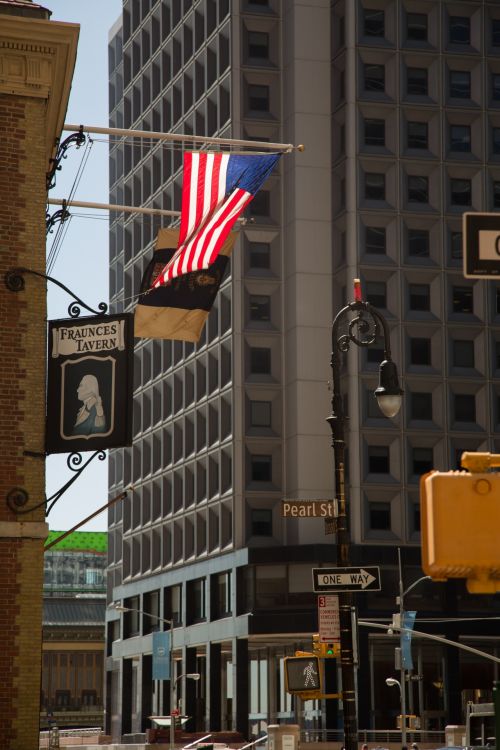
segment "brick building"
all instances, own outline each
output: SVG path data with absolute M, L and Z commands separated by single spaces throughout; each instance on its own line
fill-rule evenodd
M 44 451 L 46 323 L 46 288 L 42 280 L 27 274 L 25 289 L 15 293 L 2 284 L 0 299 L 0 350 L 2 354 L 2 369 L 0 373 L 0 546 L 1 594 L 0 639 L 2 646 L 0 658 L 0 746 L 5 750 L 27 750 L 38 746 L 41 642 L 42 626 L 43 541 L 47 534 L 43 508 L 19 516 L 11 507 L 17 499 L 24 511 L 40 503 L 45 491 Z M 26 0 L 1 1 L 0 6 L 0 183 L 0 278 L 11 268 L 26 267 L 41 273 L 45 272 L 45 228 L 46 172 L 64 121 L 76 54 L 78 26 L 51 22 L 48 9 Z M 11 506 L 5 503 L 10 496 Z

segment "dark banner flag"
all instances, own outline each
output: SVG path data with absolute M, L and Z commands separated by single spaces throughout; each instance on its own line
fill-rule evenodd
M 216 260 L 209 268 L 189 273 L 178 277 L 158 288 L 151 289 L 155 280 L 176 251 L 178 240 L 179 230 L 161 229 L 158 234 L 154 255 L 144 273 L 140 290 L 141 296 L 135 310 L 135 326 L 134 333 L 135 337 L 183 340 L 197 343 L 220 286 L 237 234 L 232 232 L 226 240 Z
M 92 451 L 131 445 L 132 439 L 133 338 L 133 315 L 125 314 L 72 319 L 54 320 L 49 322 L 49 335 L 47 405 L 46 453 L 55 453 Z

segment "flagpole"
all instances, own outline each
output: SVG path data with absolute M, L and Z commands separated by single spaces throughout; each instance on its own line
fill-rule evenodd
M 301 144 L 299 145 L 248 140 L 201 136 L 173 133 L 167 133 L 143 130 L 139 130 L 115 128 L 108 128 L 89 125 L 64 124 L 63 130 L 73 132 L 82 132 L 132 138 L 140 138 L 164 141 L 171 141 L 188 142 L 215 145 L 242 146 L 250 148 L 258 148 L 273 151 L 277 151 L 290 152 L 294 150 L 303 151 L 305 147 Z
M 129 213 L 134 213 L 175 217 L 179 217 L 182 213 L 179 211 L 153 208 L 137 207 L 124 205 L 79 201 L 68 200 L 52 198 L 46 202 L 51 205 L 61 205 L 65 207 L 71 207 L 88 208 L 104 210 L 108 210 Z

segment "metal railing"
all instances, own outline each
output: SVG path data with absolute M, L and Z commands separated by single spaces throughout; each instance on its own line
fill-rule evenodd
M 96 738 L 103 734 L 102 728 L 98 727 L 90 727 L 92 728 L 68 729 L 60 729 L 58 733 L 59 737 L 59 741 L 61 745 L 67 744 L 63 740 L 68 739 L 72 740 L 68 743 L 72 746 L 84 745 L 89 744 L 89 738 Z M 40 732 L 39 746 L 40 750 L 47 750 L 50 746 L 50 742 L 51 730 Z
M 358 742 L 360 743 L 378 746 L 383 746 L 386 744 L 399 744 L 401 747 L 402 737 L 400 730 L 370 730 L 358 729 Z M 301 730 L 300 737 L 302 742 L 338 742 L 343 743 L 344 735 L 342 730 L 319 729 L 313 728 L 308 730 Z M 444 731 L 411 730 L 407 730 L 407 742 L 411 744 L 413 742 L 427 744 L 434 744 L 440 747 L 446 747 Z

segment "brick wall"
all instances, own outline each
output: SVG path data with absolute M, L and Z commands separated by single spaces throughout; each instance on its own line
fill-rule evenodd
M 38 746 L 38 733 L 41 657 L 43 558 L 43 508 L 19 517 L 8 508 L 5 499 L 11 488 L 22 487 L 29 495 L 28 507 L 42 501 L 45 492 L 44 431 L 46 331 L 46 287 L 42 279 L 26 275 L 26 290 L 17 292 L 8 291 L 3 282 L 5 272 L 12 267 L 23 266 L 45 272 L 45 174 L 47 167 L 44 136 L 46 105 L 45 99 L 18 95 L 0 94 L 0 101 L 0 308 L 0 572 L 1 580 L 0 633 L 0 747 L 4 750 L 35 750 Z M 40 457 L 25 456 L 24 451 L 39 453 Z

